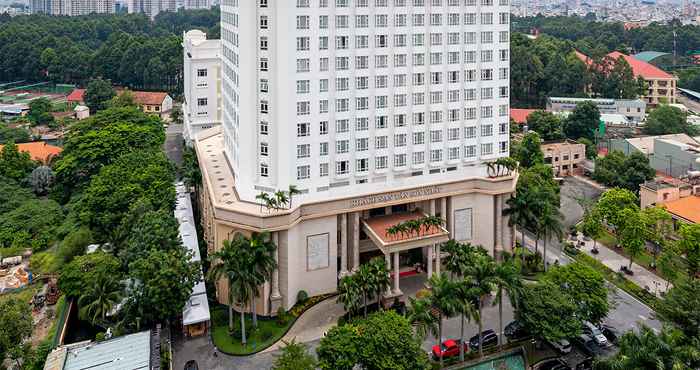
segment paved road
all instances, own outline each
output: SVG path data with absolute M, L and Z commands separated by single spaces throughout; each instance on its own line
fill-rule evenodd
M 166 128 L 166 140 L 163 148 L 165 152 L 169 159 L 179 166 L 182 164 L 183 152 L 183 125 L 179 124 L 169 124 Z

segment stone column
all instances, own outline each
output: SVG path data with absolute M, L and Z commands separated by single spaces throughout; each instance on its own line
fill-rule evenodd
M 428 202 L 430 202 L 429 209 L 429 215 L 433 216 L 435 215 L 436 207 L 436 200 L 434 199 L 432 199 Z
M 359 269 L 360 259 L 359 241 L 360 225 L 359 227 L 360 213 L 356 212 L 352 214 L 353 221 L 352 219 L 353 255 L 353 269 Z
M 435 266 L 435 270 L 436 274 L 440 275 L 441 265 L 441 249 L 440 244 L 436 244 L 436 249 Z
M 495 195 L 495 213 L 494 218 L 495 224 L 494 247 L 494 258 L 500 258 L 500 254 L 503 248 L 502 245 L 502 241 L 503 227 L 502 222 L 503 218 L 502 213 L 502 195 Z
M 272 241 L 276 247 L 274 255 L 275 261 L 277 263 L 277 267 L 274 271 L 272 277 L 271 285 L 270 304 L 270 313 L 275 316 L 277 311 L 281 304 L 281 295 L 279 289 L 279 248 L 279 232 L 272 232 Z
M 427 252 L 428 250 L 427 257 L 428 262 L 427 265 L 427 274 L 429 279 L 432 276 L 433 272 L 433 253 L 434 245 L 431 245 L 427 247 Z
M 389 271 L 391 271 L 391 258 L 390 253 L 384 255 L 387 269 Z M 391 285 L 388 285 L 385 294 L 386 297 L 390 297 L 392 293 Z
M 341 225 L 340 229 L 341 235 L 341 267 L 340 276 L 341 278 L 346 275 L 348 271 L 347 258 L 347 244 L 348 246 L 347 239 L 347 214 L 340 214 L 341 221 Z
M 401 289 L 400 291 L 399 281 L 400 275 L 399 252 L 395 252 L 393 255 L 394 273 L 394 287 L 393 294 L 397 296 L 402 294 Z
M 441 201 L 440 208 L 441 212 L 441 216 L 440 217 L 445 221 L 445 225 L 444 225 L 446 228 L 447 212 L 447 198 L 442 198 Z

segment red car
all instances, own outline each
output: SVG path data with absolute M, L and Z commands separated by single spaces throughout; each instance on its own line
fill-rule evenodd
M 446 358 L 456 356 L 458 356 L 460 352 L 460 339 L 447 339 L 440 345 L 434 345 L 432 348 L 432 353 L 435 359 L 439 359 L 441 357 Z M 464 352 L 466 353 L 469 351 L 468 344 L 464 342 Z

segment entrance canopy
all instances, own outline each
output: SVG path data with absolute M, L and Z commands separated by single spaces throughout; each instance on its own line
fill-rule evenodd
M 392 233 L 392 228 L 398 224 L 408 225 L 429 217 L 420 211 L 408 213 L 401 213 L 375 217 L 362 221 L 362 227 L 365 232 L 373 242 L 384 254 L 388 254 L 445 242 L 449 240 L 449 233 L 444 227 L 436 225 L 421 225 L 420 230 L 413 230 L 406 228 L 399 232 Z

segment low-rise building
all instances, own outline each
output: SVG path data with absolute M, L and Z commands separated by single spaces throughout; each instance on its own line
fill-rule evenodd
M 36 141 L 38 142 L 22 143 L 16 144 L 19 152 L 25 152 L 29 154 L 31 159 L 35 161 L 39 162 L 43 164 L 48 164 L 56 157 L 62 152 L 62 148 L 56 146 L 50 145 L 42 141 Z M 2 151 L 4 145 L 0 145 L 0 151 Z
M 658 178 L 652 181 L 646 182 L 640 185 L 640 206 L 643 208 L 658 205 L 663 206 L 671 215 L 674 220 L 674 230 L 678 229 L 679 223 L 700 223 L 700 171 L 696 171 L 681 179 L 671 178 Z
M 602 115 L 613 115 L 622 116 L 626 119 L 628 124 L 638 124 L 644 120 L 646 113 L 646 103 L 640 99 L 605 99 L 583 98 L 555 97 L 547 97 L 546 107 L 547 111 L 554 113 L 559 113 L 570 112 L 574 110 L 578 104 L 585 102 L 590 102 L 596 105 Z
M 544 155 L 544 159 L 545 163 L 551 165 L 554 171 L 555 176 L 569 176 L 583 173 L 583 163 L 586 159 L 585 155 L 586 149 L 585 145 L 571 140 L 566 140 L 555 142 L 546 142 L 541 145 L 541 149 Z
M 220 53 L 221 45 L 220 40 L 206 40 L 206 34 L 198 30 L 192 30 L 185 33 L 183 38 L 184 76 L 184 87 L 182 108 L 184 125 L 183 130 L 183 137 L 188 145 L 192 145 L 193 138 L 203 130 L 221 125 L 222 120 L 221 97 L 221 60 Z
M 153 92 L 131 91 L 135 103 L 146 113 L 159 115 L 163 119 L 168 119 L 173 106 L 173 100 L 166 92 Z
M 137 369 L 153 370 L 160 369 L 160 338 L 159 329 L 151 331 L 146 331 L 114 338 L 99 342 L 87 341 L 60 346 L 48 354 L 43 370 L 83 370 L 87 369 L 112 370 Z
M 649 136 L 643 137 L 611 140 L 610 145 L 610 150 L 618 150 L 627 155 L 636 152 L 642 153 L 649 158 L 650 166 L 658 172 L 663 173 L 672 177 L 682 177 L 686 175 L 691 171 L 700 170 L 700 142 L 697 140 L 685 134 L 668 134 L 670 135 Z

